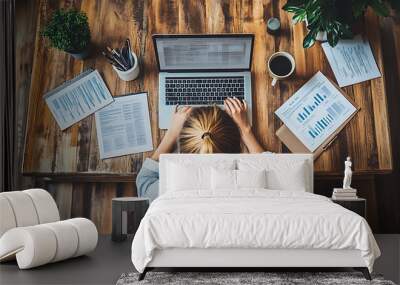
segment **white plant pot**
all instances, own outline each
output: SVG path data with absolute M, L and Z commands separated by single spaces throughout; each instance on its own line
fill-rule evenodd
M 321 41 L 323 42 L 327 41 L 327 32 L 323 31 L 321 31 L 317 33 L 316 39 L 317 41 Z M 308 24 L 308 20 L 306 18 L 305 22 L 307 30 L 308 31 L 310 30 L 307 28 Z
M 316 37 L 317 42 L 318 41 L 323 41 L 323 42 L 327 41 L 327 32 L 323 31 L 319 31 Z
M 136 55 L 133 51 L 132 54 L 132 55 L 134 59 L 134 66 L 130 69 L 126 71 L 122 71 L 113 66 L 113 68 L 118 75 L 121 80 L 126 81 L 130 81 L 134 80 L 139 76 L 140 70 L 138 60 Z

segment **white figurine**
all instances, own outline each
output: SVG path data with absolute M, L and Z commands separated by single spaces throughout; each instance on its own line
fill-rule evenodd
M 352 164 L 350 156 L 349 158 L 348 156 L 345 162 L 344 178 L 343 183 L 343 189 L 352 189 L 351 186 L 352 174 L 352 170 L 351 168 Z

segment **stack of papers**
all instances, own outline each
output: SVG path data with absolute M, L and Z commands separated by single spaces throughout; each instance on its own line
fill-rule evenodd
M 368 41 L 363 40 L 361 36 L 358 36 L 351 40 L 341 40 L 335 47 L 331 47 L 328 42 L 322 43 L 322 47 L 335 76 L 339 86 L 343 87 L 380 77 L 381 75 L 373 55 L 370 45 Z
M 95 113 L 97 136 L 101 159 L 148 151 L 153 150 L 149 111 L 148 108 L 147 93 L 134 94 L 113 98 L 102 78 L 97 70 L 89 69 L 73 79 L 66 82 L 48 93 L 44 97 L 46 102 L 61 130 L 64 130 L 75 123 L 92 114 Z

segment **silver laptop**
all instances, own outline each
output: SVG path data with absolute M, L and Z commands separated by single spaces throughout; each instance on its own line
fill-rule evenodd
M 249 119 L 251 120 L 252 99 L 251 94 L 251 66 L 254 35 L 250 34 L 222 34 L 218 35 L 153 35 L 153 40 L 159 71 L 159 128 L 168 129 L 176 104 L 183 105 L 201 106 L 214 104 L 221 105 L 226 97 L 235 97 L 246 100 L 249 108 Z

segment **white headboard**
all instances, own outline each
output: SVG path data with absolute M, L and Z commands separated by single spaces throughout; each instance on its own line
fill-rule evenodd
M 263 159 L 270 158 L 274 160 L 279 159 L 296 162 L 300 161 L 304 161 L 309 169 L 308 173 L 308 177 L 305 178 L 308 180 L 306 192 L 313 193 L 313 173 L 314 175 L 313 166 L 313 154 L 285 154 L 265 153 L 261 154 L 162 154 L 160 157 L 160 174 L 159 193 L 160 195 L 166 192 L 166 187 L 167 163 L 170 162 L 181 163 L 182 161 L 199 162 L 199 164 L 208 164 L 212 165 L 214 161 L 215 162 L 219 160 L 229 161 L 230 160 L 235 161 L 239 159 L 248 159 L 250 160 L 260 158 L 261 155 Z

